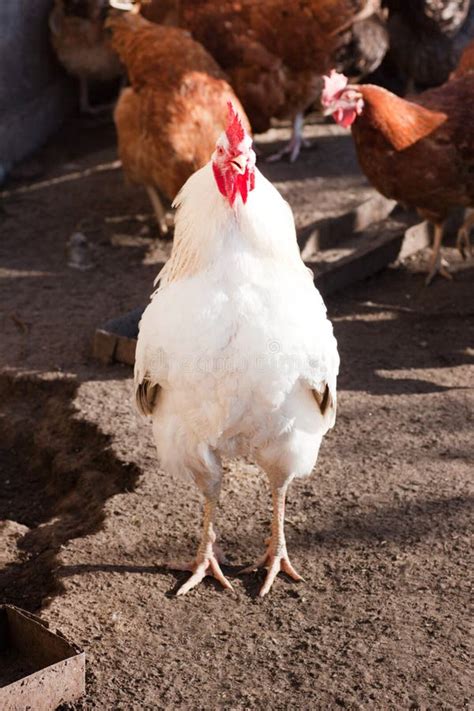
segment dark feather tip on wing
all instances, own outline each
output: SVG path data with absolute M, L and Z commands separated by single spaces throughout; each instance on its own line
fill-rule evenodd
M 327 410 L 332 406 L 332 398 L 330 393 L 329 386 L 326 384 L 324 392 L 322 393 L 316 390 L 312 391 L 315 399 L 320 409 L 322 415 L 325 415 Z
M 148 416 L 152 415 L 158 398 L 160 387 L 158 384 L 152 384 L 150 380 L 145 379 L 140 383 L 138 385 L 136 391 L 136 404 L 138 409 L 143 415 Z

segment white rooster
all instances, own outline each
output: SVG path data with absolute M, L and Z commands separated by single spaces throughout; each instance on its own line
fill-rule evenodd
M 301 581 L 289 560 L 284 533 L 285 494 L 293 478 L 311 474 L 324 433 L 335 424 L 336 384 L 339 362 L 337 346 L 323 301 L 299 253 L 291 208 L 255 166 L 253 145 L 233 107 L 229 104 L 229 121 L 208 164 L 189 178 L 178 195 L 174 244 L 171 256 L 159 276 L 159 285 L 141 319 L 135 366 L 136 402 L 141 413 L 152 417 L 154 437 L 162 466 L 173 475 L 189 475 L 205 496 L 203 535 L 194 562 L 173 567 L 192 571 L 191 577 L 177 590 L 180 596 L 211 574 L 226 588 L 232 588 L 219 566 L 224 561 L 215 541 L 214 518 L 222 481 L 221 456 L 251 455 L 269 477 L 273 500 L 272 530 L 266 554 L 243 573 L 265 566 L 268 570 L 260 595 L 265 596 L 280 570 Z

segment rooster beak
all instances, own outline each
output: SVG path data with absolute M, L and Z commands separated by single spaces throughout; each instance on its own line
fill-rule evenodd
M 232 159 L 230 162 L 232 164 L 239 174 L 244 174 L 247 166 L 247 157 L 242 154 L 240 154 Z

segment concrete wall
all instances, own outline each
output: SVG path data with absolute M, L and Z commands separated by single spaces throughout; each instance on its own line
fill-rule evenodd
M 48 17 L 53 0 L 0 0 L 0 181 L 12 165 L 39 147 L 50 134 L 56 130 L 62 121 L 70 103 L 70 89 L 69 82 L 56 61 L 49 44 Z

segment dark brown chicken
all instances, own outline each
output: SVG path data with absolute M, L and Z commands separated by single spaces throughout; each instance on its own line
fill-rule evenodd
M 441 262 L 440 250 L 444 221 L 455 207 L 474 207 L 474 125 L 472 118 L 474 107 L 474 74 L 451 81 L 436 89 L 426 91 L 409 102 L 378 86 L 368 85 L 349 86 L 344 76 L 333 72 L 326 80 L 322 100 L 327 114 L 331 113 L 337 122 L 344 126 L 351 126 L 360 165 L 370 181 L 383 195 L 418 210 L 420 215 L 434 224 L 435 230 L 433 253 L 427 279 L 428 284 L 437 272 L 449 278 L 450 274 Z M 458 237 L 459 249 L 467 248 L 468 233 L 471 222 L 469 216 Z
M 384 5 L 389 9 L 388 27 L 390 38 L 389 60 L 396 66 L 406 83 L 407 92 L 412 92 L 417 88 L 426 88 L 439 85 L 446 81 L 457 63 L 459 51 L 456 38 L 467 18 L 471 0 L 384 0 Z
M 131 181 L 145 186 L 152 202 L 162 233 L 167 231 L 165 214 L 160 195 L 171 202 L 189 176 L 208 162 L 214 150 L 217 139 L 226 126 L 229 100 L 233 104 L 248 130 L 249 124 L 242 107 L 217 64 L 201 45 L 192 39 L 188 32 L 178 28 L 152 24 L 135 12 L 122 12 L 109 17 L 106 24 L 111 33 L 111 44 L 120 57 L 127 70 L 131 86 L 123 90 L 116 107 L 114 117 L 118 134 L 119 152 L 125 174 Z
M 389 40 L 385 20 L 382 13 L 377 12 L 368 17 L 356 22 L 345 32 L 341 35 L 339 46 L 334 56 L 334 63 L 338 70 L 349 76 L 351 80 L 359 80 L 371 74 L 378 68 L 385 56 L 389 45 Z

